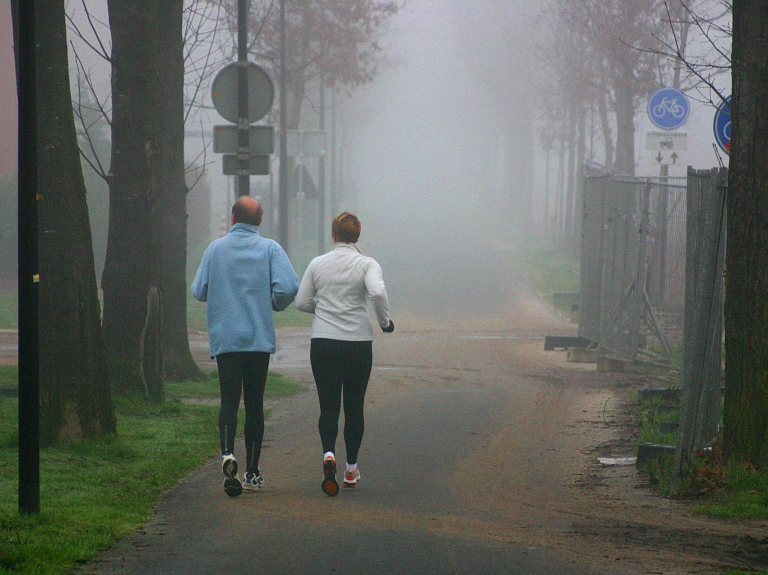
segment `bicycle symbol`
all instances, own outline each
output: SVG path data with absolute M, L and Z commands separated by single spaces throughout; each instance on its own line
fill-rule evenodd
M 652 114 L 657 118 L 662 118 L 668 113 L 677 119 L 682 118 L 686 112 L 685 107 L 677 103 L 677 98 L 670 98 L 664 97 L 661 102 L 652 108 Z
M 649 99 L 647 109 L 647 113 L 649 118 L 654 125 L 666 130 L 674 130 L 686 123 L 690 110 L 690 105 L 687 98 L 683 92 L 676 88 L 667 87 L 657 90 Z

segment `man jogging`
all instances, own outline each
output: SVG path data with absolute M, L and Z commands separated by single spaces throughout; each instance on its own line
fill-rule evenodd
M 216 358 L 220 383 L 221 401 L 219 416 L 219 430 L 225 493 L 232 497 L 240 495 L 244 489 L 252 491 L 262 487 L 264 481 L 258 466 L 264 432 L 263 396 L 267 378 L 270 357 L 276 347 L 273 311 L 282 311 L 292 302 L 298 289 L 298 278 L 284 250 L 277 242 L 260 236 L 258 227 L 261 223 L 263 210 L 259 203 L 249 196 L 243 196 L 236 201 L 232 209 L 232 227 L 227 235 L 212 242 L 206 250 L 191 287 L 194 297 L 200 301 L 207 301 L 207 319 L 211 356 Z M 234 453 L 234 446 L 241 392 L 244 399 L 246 415 L 244 429 L 246 449 L 246 471 L 241 482 Z

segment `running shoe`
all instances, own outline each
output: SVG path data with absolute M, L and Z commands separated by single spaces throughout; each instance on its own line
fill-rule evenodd
M 345 469 L 343 485 L 346 488 L 355 488 L 357 482 L 360 478 L 360 474 L 359 469 L 356 465 L 354 470 L 351 471 L 347 469 Z
M 224 488 L 226 494 L 231 497 L 235 497 L 241 495 L 243 488 L 237 473 L 238 469 L 237 462 L 233 454 L 229 453 L 222 454 L 222 472 L 225 477 Z
M 260 472 L 246 472 L 243 478 L 243 489 L 247 491 L 255 491 L 262 488 L 264 483 L 264 480 Z
M 321 487 L 324 493 L 325 493 L 329 496 L 336 496 L 339 490 L 339 486 L 336 477 L 336 461 L 329 457 L 323 461 L 323 468 L 324 478 Z

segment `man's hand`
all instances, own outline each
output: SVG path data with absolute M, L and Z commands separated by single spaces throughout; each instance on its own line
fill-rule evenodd
M 388 327 L 382 328 L 382 331 L 386 333 L 390 333 L 394 331 L 394 324 L 392 320 L 390 320 Z

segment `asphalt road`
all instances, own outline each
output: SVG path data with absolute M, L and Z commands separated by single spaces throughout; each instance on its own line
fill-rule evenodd
M 326 497 L 320 489 L 322 455 L 316 430 L 317 402 L 305 368 L 294 362 L 288 372 L 308 383 L 305 392 L 272 404 L 273 415 L 268 422 L 262 468 L 267 483 L 263 490 L 231 499 L 224 495 L 217 457 L 187 477 L 164 499 L 148 527 L 100 556 L 98 561 L 83 568 L 84 572 L 106 575 L 215 573 L 242 574 L 400 573 L 405 574 L 577 574 L 598 572 L 572 555 L 513 540 L 504 533 L 536 528 L 536 520 L 528 512 L 516 517 L 505 500 L 516 483 L 488 477 L 488 464 L 466 470 L 472 459 L 484 459 L 482 452 L 493 438 L 508 433 L 509 411 L 528 410 L 533 406 L 518 402 L 538 395 L 520 390 L 516 382 L 498 378 L 498 366 L 489 366 L 487 373 L 476 362 L 448 362 L 436 367 L 429 363 L 441 353 L 455 358 L 457 346 L 468 349 L 477 344 L 476 355 L 489 345 L 532 345 L 534 336 L 509 337 L 501 335 L 406 331 L 395 338 L 377 340 L 378 357 L 368 401 L 366 435 L 360 459 L 362 478 L 356 490 L 344 490 L 335 498 Z M 306 332 L 294 330 L 284 333 L 283 368 L 290 364 L 285 348 L 306 338 Z M 490 473 L 505 473 L 505 461 L 498 461 Z M 344 454 L 341 440 L 338 449 L 340 461 Z M 567 482 L 568 476 L 556 479 L 556 484 Z

